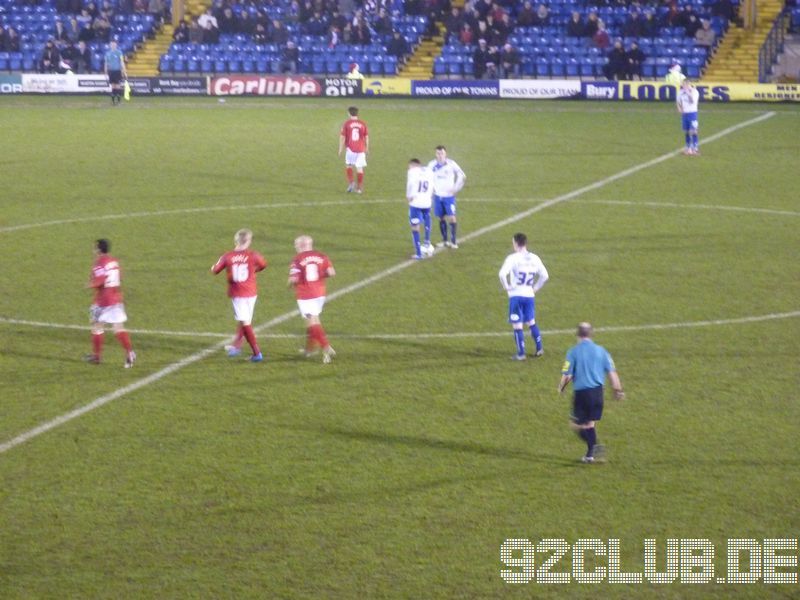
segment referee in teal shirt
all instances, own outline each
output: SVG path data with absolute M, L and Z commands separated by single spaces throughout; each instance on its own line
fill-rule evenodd
M 603 462 L 605 458 L 605 448 L 597 442 L 595 424 L 602 418 L 603 404 L 603 385 L 607 375 L 612 385 L 615 399 L 621 400 L 625 397 L 620 380 L 611 357 L 607 350 L 591 340 L 593 329 L 590 323 L 583 322 L 578 325 L 577 331 L 578 343 L 568 350 L 562 370 L 562 375 L 558 390 L 560 394 L 572 381 L 574 394 L 571 426 L 587 445 L 586 455 L 581 460 L 585 463 Z

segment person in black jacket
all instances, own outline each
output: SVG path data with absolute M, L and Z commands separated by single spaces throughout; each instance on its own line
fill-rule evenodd
M 487 43 L 485 39 L 481 38 L 478 43 L 478 46 L 473 53 L 474 75 L 477 80 L 483 78 L 486 72 L 486 65 L 490 62 L 494 62 L 492 54 L 487 46 Z
M 39 73 L 57 73 L 58 71 L 60 60 L 60 53 L 51 38 L 46 43 L 45 47 L 42 53 L 39 64 Z
M 626 53 L 623 47 L 621 40 L 617 40 L 612 49 L 608 54 L 608 63 L 603 66 L 603 72 L 607 79 L 614 80 L 625 79 L 627 72 L 627 60 Z
M 638 42 L 632 42 L 626 55 L 628 69 L 627 74 L 627 78 L 632 80 L 637 79 L 641 80 L 642 76 L 642 66 L 647 57 L 643 51 L 639 47 Z

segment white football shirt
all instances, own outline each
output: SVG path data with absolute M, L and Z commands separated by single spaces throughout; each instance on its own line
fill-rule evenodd
M 505 260 L 499 272 L 501 282 L 509 297 L 534 297 L 536 292 L 540 290 L 549 278 L 548 272 L 540 258 L 535 254 L 526 250 L 511 253 Z
M 678 93 L 677 102 L 678 107 L 681 113 L 694 113 L 698 112 L 699 96 L 699 92 L 696 88 L 692 87 L 687 90 L 682 88 Z
M 417 208 L 431 208 L 432 202 L 432 195 L 434 186 L 432 173 L 428 168 L 420 166 L 418 167 L 413 167 L 408 170 L 407 179 L 406 197 L 410 206 Z
M 454 197 L 462 188 L 466 179 L 465 173 L 456 162 L 448 158 L 444 164 L 439 164 L 435 159 L 429 162 L 428 167 L 433 173 L 434 177 L 434 192 L 437 196 L 444 197 Z

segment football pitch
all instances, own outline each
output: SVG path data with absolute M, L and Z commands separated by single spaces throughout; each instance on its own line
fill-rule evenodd
M 388 100 L 140 99 L 113 109 L 106 98 L 13 98 L 0 99 L 0 161 L 3 173 L 0 235 L 0 598 L 797 598 L 800 477 L 798 367 L 800 360 L 799 188 L 800 109 L 784 105 L 700 105 L 701 157 L 683 157 L 679 115 L 672 104 Z M 568 429 L 570 395 L 555 392 L 565 352 L 575 341 L 575 324 L 586 319 L 614 358 L 628 397 L 616 403 L 609 392 L 597 435 L 610 454 L 606 465 L 581 465 L 585 445 Z M 404 196 L 407 159 L 431 160 L 438 143 L 464 168 L 468 180 L 458 199 L 460 247 L 415 263 Z M 235 328 L 223 277 L 208 272 L 242 226 L 254 230 L 253 247 L 266 257 L 254 323 L 266 359 L 261 365 L 227 357 L 222 348 Z M 123 287 L 137 364 L 123 370 L 123 351 L 108 333 L 102 365 L 89 365 L 88 280 L 94 239 L 108 238 L 123 267 Z M 536 303 L 545 356 L 518 363 L 497 272 L 519 230 L 551 274 Z M 306 233 L 337 267 L 322 319 L 337 355 L 332 364 L 299 356 L 305 331 L 286 281 L 294 237 Z M 352 102 L 371 129 L 364 195 L 346 194 L 343 161 L 336 153 L 340 127 Z M 655 540 L 658 572 L 674 573 L 674 583 L 611 584 L 616 545 L 620 572 L 646 575 L 645 540 Z M 735 585 L 728 554 L 731 539 L 752 540 L 739 565 L 755 582 Z M 680 568 L 665 557 L 671 539 L 680 546 Z M 708 540 L 700 551 L 686 540 Z

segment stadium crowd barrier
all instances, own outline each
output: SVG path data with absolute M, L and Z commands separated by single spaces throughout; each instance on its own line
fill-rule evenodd
M 129 79 L 133 97 L 153 95 L 209 96 L 221 98 L 240 96 L 350 97 L 399 96 L 434 98 L 507 99 L 567 99 L 650 102 L 675 100 L 676 86 L 662 81 L 585 81 L 565 79 L 460 80 L 414 80 L 399 78 L 367 78 L 361 80 L 333 77 L 263 75 L 220 75 L 196 77 L 153 77 Z M 0 74 L 0 95 L 17 94 L 100 94 L 110 91 L 104 75 L 76 75 Z M 702 102 L 800 102 L 800 84 L 769 84 L 702 81 L 696 84 Z

